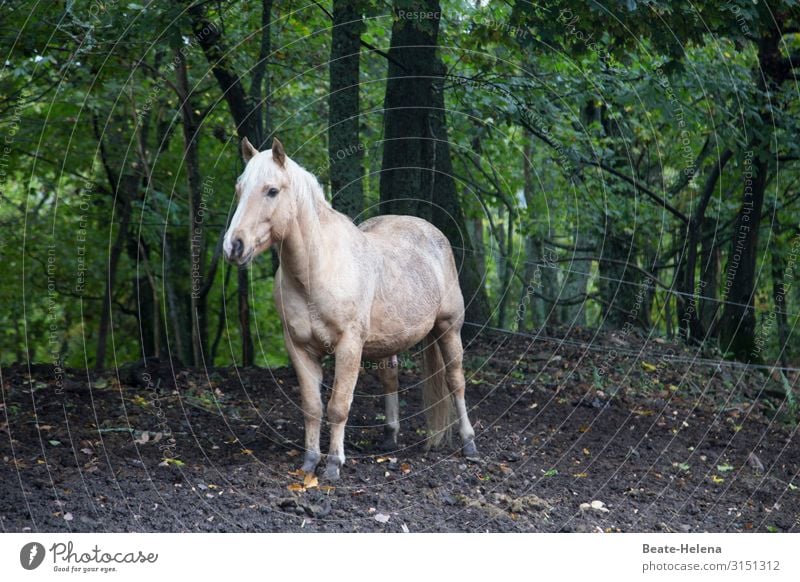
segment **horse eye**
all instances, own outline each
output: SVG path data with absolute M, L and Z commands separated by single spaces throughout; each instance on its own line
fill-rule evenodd
M 276 197 L 279 191 L 278 188 L 272 187 L 273 188 L 269 188 L 266 195 L 272 198 Z

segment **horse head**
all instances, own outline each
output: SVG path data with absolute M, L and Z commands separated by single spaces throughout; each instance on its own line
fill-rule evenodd
M 245 266 L 258 255 L 286 237 L 297 213 L 297 198 L 292 186 L 293 162 L 287 157 L 281 142 L 274 138 L 272 149 L 260 152 L 245 137 L 242 143 L 242 153 L 246 166 L 236 183 L 237 207 L 224 238 L 223 251 L 227 260 Z

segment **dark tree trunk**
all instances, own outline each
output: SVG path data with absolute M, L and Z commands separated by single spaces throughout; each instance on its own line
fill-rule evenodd
M 167 303 L 167 316 L 168 322 L 172 327 L 175 345 L 174 350 L 179 356 L 182 361 L 188 361 L 191 357 L 189 341 L 184 337 L 188 326 L 184 324 L 185 319 L 179 305 L 174 283 L 175 276 L 168 276 L 179 271 L 179 267 L 174 260 L 172 254 L 172 241 L 170 236 L 167 232 L 163 239 L 163 248 L 165 271 L 166 275 L 163 280 L 164 290 Z M 165 336 L 169 342 L 169 331 L 168 328 L 165 332 Z M 171 355 L 173 351 L 168 342 L 168 349 Z M 164 326 L 167 327 L 167 321 Z
M 720 282 L 721 262 L 721 253 L 716 240 L 712 233 L 705 230 L 701 247 L 701 280 L 702 298 L 700 304 L 701 318 L 704 328 L 709 331 L 709 335 L 713 337 L 713 331 L 719 310 L 718 294 Z
M 456 190 L 449 147 L 443 89 L 443 67 L 436 54 L 439 18 L 413 20 L 396 18 L 393 24 L 385 102 L 384 133 L 384 152 L 380 184 L 381 212 L 385 214 L 410 214 L 431 220 L 451 241 L 466 307 L 465 320 L 481 325 L 487 321 L 489 312 L 485 291 L 466 229 L 466 221 Z M 437 0 L 394 0 L 394 10 L 417 11 L 440 15 L 441 11 Z M 467 325 L 464 332 L 469 336 L 475 328 Z
M 647 326 L 646 306 L 645 297 L 640 291 L 641 277 L 636 264 L 636 252 L 633 237 L 625 233 L 621 225 L 616 225 L 610 216 L 606 216 L 606 227 L 603 239 L 604 248 L 599 267 L 601 277 L 599 284 L 603 307 L 603 325 L 612 329 L 621 329 L 628 321 L 643 328 Z
M 761 106 L 758 124 L 754 129 L 749 152 L 745 154 L 743 178 L 743 199 L 734 227 L 726 274 L 725 287 L 727 291 L 725 307 L 720 322 L 720 348 L 742 362 L 754 359 L 756 319 L 754 303 L 758 250 L 758 235 L 768 178 L 769 161 L 775 122 L 771 110 L 775 103 L 764 102 Z M 765 30 L 758 43 L 758 67 L 755 73 L 761 93 L 773 92 L 791 75 L 791 69 L 785 68 L 780 48 L 781 34 L 775 27 L 771 15 L 763 14 L 762 19 Z
M 242 366 L 252 366 L 254 363 L 254 345 L 251 332 L 250 321 L 249 296 L 249 283 L 248 270 L 244 268 L 240 268 L 237 272 L 238 296 L 238 308 L 240 328 L 242 335 Z
M 333 21 L 331 53 L 329 72 L 330 80 L 328 145 L 331 191 L 333 207 L 354 219 L 360 215 L 364 209 L 363 176 L 363 160 L 364 150 L 359 138 L 359 124 L 360 36 L 364 26 L 362 17 L 352 0 L 333 0 Z
M 507 220 L 505 231 L 501 228 L 497 229 L 500 236 L 499 242 L 498 271 L 501 277 L 501 282 L 499 292 L 498 319 L 498 328 L 507 329 L 507 321 L 508 303 L 511 298 L 511 285 L 514 272 L 514 266 L 512 261 L 513 251 L 513 217 L 510 212 L 506 212 Z
M 184 159 L 189 190 L 189 222 L 188 243 L 190 263 L 190 315 L 192 354 L 192 364 L 199 367 L 203 362 L 203 354 L 207 344 L 207 295 L 201 292 L 204 286 L 206 241 L 202 205 L 203 187 L 200 169 L 198 136 L 199 124 L 195 115 L 185 58 L 181 51 L 176 51 L 177 69 L 177 86 L 181 103 L 181 111 L 184 142 Z
M 109 253 L 103 298 L 98 332 L 95 362 L 95 367 L 99 370 L 105 368 L 108 332 L 110 328 L 112 317 L 112 304 L 119 261 L 127 240 L 131 213 L 131 208 L 127 196 L 128 190 L 138 184 L 137 176 L 124 175 L 121 179 L 120 189 L 124 194 L 119 199 L 119 207 L 120 219 L 117 235 Z
M 465 301 L 465 321 L 481 325 L 488 321 L 490 312 L 483 279 L 478 268 L 478 257 L 467 234 L 466 219 L 458 196 L 454 179 L 447 129 L 443 88 L 443 65 L 437 59 L 434 64 L 439 74 L 434 83 L 432 115 L 430 121 L 433 149 L 433 159 L 428 161 L 431 170 L 428 176 L 433 182 L 430 191 L 434 204 L 430 205 L 432 223 L 446 235 L 452 246 L 456 264 L 459 274 L 459 281 Z M 466 325 L 464 333 L 471 338 L 478 328 Z M 477 249 L 478 254 L 484 249 Z
M 430 218 L 430 211 L 432 176 L 422 169 L 431 168 L 435 148 L 431 140 L 431 108 L 433 104 L 433 76 L 439 25 L 439 19 L 413 20 L 396 17 L 392 28 L 384 109 L 384 147 L 380 182 L 381 214 L 407 214 Z M 393 4 L 394 11 L 439 11 L 438 0 L 395 0 Z
M 784 256 L 775 241 L 781 228 L 776 217 L 772 223 L 774 236 L 771 254 L 771 269 L 773 304 L 774 305 L 779 359 L 782 366 L 787 367 L 791 355 L 789 341 L 790 328 L 787 313 L 788 307 L 786 297 L 785 274 L 786 265 Z
M 756 277 L 756 266 L 758 251 L 758 233 L 767 181 L 768 163 L 752 150 L 747 154 L 753 162 L 744 161 L 744 175 L 743 202 L 735 221 L 724 286 L 727 292 L 724 296 L 725 304 L 720 323 L 720 346 L 723 352 L 730 353 L 736 360 L 747 361 L 754 357 L 756 322 L 754 300 Z
M 707 177 L 698 204 L 691 217 L 687 226 L 686 243 L 680 267 L 679 288 L 678 303 L 681 307 L 681 324 L 679 328 L 682 338 L 691 342 L 702 342 L 705 338 L 706 329 L 703 324 L 700 307 L 698 302 L 697 295 L 703 295 L 703 288 L 705 284 L 702 278 L 699 286 L 696 285 L 696 274 L 698 254 L 698 249 L 701 241 L 706 210 L 725 166 L 732 157 L 732 150 L 724 150 L 717 164 L 712 168 Z

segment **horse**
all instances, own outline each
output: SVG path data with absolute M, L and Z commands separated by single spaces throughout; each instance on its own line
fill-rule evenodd
M 467 415 L 461 331 L 464 319 L 464 302 L 452 249 L 445 235 L 426 220 L 410 216 L 388 215 L 374 217 L 356 226 L 350 218 L 331 208 L 316 177 L 288 157 L 280 140 L 274 139 L 271 149 L 260 152 L 245 138 L 240 145 L 246 168 L 236 181 L 237 206 L 222 243 L 226 260 L 242 267 L 275 244 L 281 262 L 275 276 L 273 296 L 282 322 L 285 345 L 299 382 L 305 432 L 305 454 L 301 471 L 312 474 L 321 460 L 320 437 L 323 409 L 321 398 L 322 358 L 333 354 L 335 378 L 326 411 L 330 429 L 330 446 L 323 478 L 336 481 L 345 462 L 344 432 L 363 359 L 378 362 L 378 376 L 385 393 L 386 422 L 383 449 L 396 451 L 399 429 L 398 372 L 396 355 L 423 341 L 423 393 L 429 449 L 449 441 L 451 428 L 457 423 L 465 458 L 478 459 L 474 430 Z

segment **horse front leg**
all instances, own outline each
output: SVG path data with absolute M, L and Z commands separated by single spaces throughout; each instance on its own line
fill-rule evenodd
M 307 351 L 304 347 L 294 343 L 287 338 L 287 347 L 299 381 L 305 429 L 305 455 L 302 470 L 308 473 L 313 473 L 321 458 L 320 443 L 320 433 L 323 409 L 321 400 L 320 389 L 322 378 L 322 368 L 320 359 Z
M 356 337 L 343 336 L 336 347 L 335 356 L 335 376 L 332 394 L 329 401 L 327 409 L 328 420 L 331 427 L 330 447 L 324 477 L 330 480 L 337 480 L 340 476 L 340 468 L 344 463 L 345 459 L 344 448 L 344 435 L 346 422 L 348 417 L 359 372 L 362 349 L 363 344 L 360 338 Z

